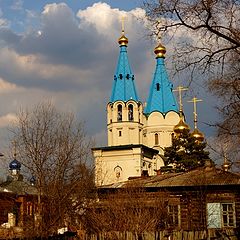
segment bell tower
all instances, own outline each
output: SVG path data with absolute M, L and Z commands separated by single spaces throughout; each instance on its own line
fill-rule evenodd
M 146 107 L 144 111 L 144 120 L 143 140 L 143 144 L 151 148 L 157 149 L 162 153 L 163 148 L 170 146 L 172 143 L 172 137 L 174 126 L 178 123 L 180 119 L 178 107 L 173 92 L 173 85 L 168 78 L 164 60 L 165 58 L 166 48 L 160 43 L 154 50 L 156 57 L 156 66 L 152 82 L 150 89 Z
M 111 97 L 109 102 L 107 105 L 107 118 L 108 140 L 108 146 L 115 146 L 133 144 L 142 144 L 143 113 L 143 104 L 139 101 L 135 85 L 135 77 L 131 69 L 128 58 L 127 51 L 128 38 L 125 35 L 124 29 L 124 25 L 122 22 L 122 34 L 118 41 L 120 49 L 119 57 L 116 69 L 114 76 Z

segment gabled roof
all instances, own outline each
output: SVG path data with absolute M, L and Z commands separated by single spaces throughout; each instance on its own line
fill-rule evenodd
M 111 189 L 112 188 L 123 188 L 131 186 L 136 186 L 146 188 L 163 188 L 180 187 L 213 186 L 233 186 L 240 185 L 240 175 L 235 173 L 230 172 L 221 170 L 214 167 L 208 168 L 198 168 L 187 172 L 179 173 L 170 173 L 144 178 L 140 178 L 126 181 L 126 182 L 103 186 L 101 188 Z
M 174 111 L 178 112 L 178 107 L 174 96 L 172 91 L 173 89 L 173 84 L 169 81 L 164 61 L 164 57 L 157 57 L 156 60 L 156 67 L 155 71 L 151 85 L 148 98 L 146 107 L 144 111 L 145 114 L 148 115 L 155 111 L 165 114 L 170 111 Z
M 138 101 L 138 98 L 135 86 L 134 80 L 134 76 L 131 70 L 130 65 L 128 59 L 127 50 L 127 46 L 125 45 L 120 45 L 120 53 L 116 70 L 114 77 L 113 85 L 112 88 L 112 92 L 110 100 L 110 102 L 114 102 L 119 100 L 122 101 L 127 102 L 127 101 L 132 99 L 133 100 Z

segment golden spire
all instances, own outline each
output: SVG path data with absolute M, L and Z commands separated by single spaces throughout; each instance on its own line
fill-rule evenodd
M 126 18 L 127 17 L 122 16 L 121 20 L 122 24 L 122 35 L 124 35 L 124 22 Z
M 188 88 L 184 88 L 183 86 L 178 86 L 177 89 L 173 90 L 175 92 L 177 91 L 178 92 L 179 100 L 179 106 L 180 120 L 178 124 L 174 127 L 174 132 L 176 133 L 180 133 L 184 131 L 184 130 L 188 130 L 189 132 L 190 128 L 184 121 L 183 114 L 183 109 L 182 96 L 182 92 L 188 90 Z
M 223 155 L 224 159 L 224 163 L 223 163 L 222 167 L 224 171 L 229 171 L 229 170 L 231 166 L 229 160 L 228 160 L 226 152 L 224 150 Z
M 128 42 L 128 39 L 125 35 L 124 24 L 125 18 L 123 15 L 121 20 L 122 22 L 122 35 L 118 40 L 118 44 L 119 42 L 120 46 L 127 46 Z
M 201 102 L 203 100 L 199 99 L 198 99 L 195 97 L 191 100 L 187 102 L 192 102 L 193 104 L 194 112 L 193 110 L 194 120 L 194 128 L 197 129 L 197 102 Z
M 193 110 L 194 120 L 194 131 L 192 132 L 192 136 L 196 138 L 196 140 L 202 142 L 204 140 L 204 136 L 203 133 L 198 130 L 197 125 L 197 102 L 201 102 L 203 100 L 199 99 L 198 99 L 195 97 L 190 101 L 187 102 L 191 102 L 193 103 L 193 107 L 194 111 Z

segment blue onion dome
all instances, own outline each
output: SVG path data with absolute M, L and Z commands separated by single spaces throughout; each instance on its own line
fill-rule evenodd
M 32 176 L 29 181 L 30 181 L 31 186 L 32 185 L 35 185 L 36 181 L 36 180 L 35 176 Z
M 10 162 L 9 167 L 10 170 L 20 170 L 21 168 L 21 163 L 15 159 L 14 160 Z

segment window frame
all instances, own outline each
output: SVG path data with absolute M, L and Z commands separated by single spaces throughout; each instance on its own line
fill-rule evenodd
M 207 227 L 210 228 L 235 228 L 236 226 L 236 219 L 235 202 L 210 202 L 212 203 L 207 203 Z M 224 205 L 228 206 L 226 210 L 224 210 Z M 230 212 L 229 207 L 231 205 L 232 210 Z M 231 217 L 231 222 L 230 220 Z
M 227 202 L 225 203 L 221 203 L 221 223 L 223 224 L 221 224 L 223 228 L 232 228 L 236 227 L 236 220 L 235 207 L 235 203 L 233 202 L 231 203 Z M 230 223 L 229 218 L 231 217 L 232 219 L 232 225 L 230 225 Z M 227 206 L 227 210 L 226 211 L 223 209 L 224 207 L 225 204 Z M 231 212 L 228 208 L 231 204 L 232 211 Z M 227 220 L 225 224 L 224 217 L 225 216 L 226 216 L 226 220 Z
M 156 133 L 154 135 L 154 142 L 155 144 L 153 145 L 158 146 L 159 146 L 159 135 L 160 134 Z
M 168 212 L 168 225 L 173 228 L 179 228 L 181 225 L 181 219 L 180 204 L 170 204 L 167 206 Z
M 117 120 L 118 122 L 122 122 L 122 114 L 123 110 L 122 112 L 123 108 L 122 104 L 118 104 L 117 107 Z

